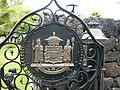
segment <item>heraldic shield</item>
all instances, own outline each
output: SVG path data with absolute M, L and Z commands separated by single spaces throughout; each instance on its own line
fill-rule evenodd
M 56 32 L 51 33 L 54 35 L 50 36 L 44 40 L 48 43 L 47 44 L 43 49 L 43 46 L 41 42 L 41 39 L 39 38 L 37 38 L 36 43 L 34 46 L 34 41 L 33 39 L 32 45 L 33 57 L 33 61 L 31 65 L 31 67 L 35 67 L 37 71 L 38 70 L 39 70 L 44 73 L 49 74 L 58 74 L 63 72 L 69 69 L 69 68 L 74 66 L 74 64 L 72 62 L 73 53 L 72 52 L 74 48 L 74 45 L 75 39 L 73 36 L 70 40 L 69 37 L 65 42 L 67 43 L 63 46 L 60 46 L 60 43 L 64 40 L 62 39 L 56 35 Z M 72 43 L 72 45 L 69 44 Z
M 38 79 L 36 80 L 40 80 L 42 79 L 44 84 L 47 83 L 52 80 L 60 80 L 60 83 L 65 81 L 72 77 L 78 73 L 79 69 L 78 67 L 81 67 L 82 65 L 84 54 L 83 55 L 84 51 L 83 46 L 77 34 L 72 30 L 67 27 L 54 23 L 53 23 L 43 27 L 41 27 L 37 28 L 27 36 L 26 37 L 26 41 L 25 41 L 23 49 L 24 49 L 24 53 L 25 57 L 21 59 L 25 59 L 27 67 L 32 75 Z M 50 85 L 52 84 L 50 83 L 49 83 Z M 58 81 L 57 83 L 59 83 Z
M 44 7 L 28 14 L 24 17 L 14 26 L 12 30 L 5 39 L 0 45 L 1 54 L 2 56 L 1 60 L 6 60 L 3 64 L 0 69 L 0 90 L 2 89 L 17 90 L 94 90 L 104 90 L 102 89 L 97 89 L 102 86 L 103 86 L 103 75 L 104 57 L 104 46 L 97 41 L 94 37 L 85 22 L 77 16 L 76 16 L 74 12 L 74 7 L 77 5 L 71 4 L 66 6 L 73 6 L 73 8 L 72 12 L 69 11 L 61 7 L 57 1 L 60 1 L 58 0 L 50 0 L 50 2 Z M 98 26 L 98 24 L 92 23 L 87 23 L 94 28 L 94 27 Z M 51 8 L 54 4 L 55 8 Z

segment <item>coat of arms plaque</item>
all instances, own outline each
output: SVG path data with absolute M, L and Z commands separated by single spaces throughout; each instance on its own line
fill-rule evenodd
M 45 39 L 45 41 L 49 44 L 45 46 L 43 46 L 39 37 L 36 41 L 36 45 L 34 45 L 34 39 L 32 43 L 33 53 L 33 61 L 31 65 L 31 67 L 33 67 L 37 69 L 35 70 L 40 70 L 42 72 L 46 74 L 58 74 L 63 72 L 67 70 L 69 70 L 70 67 L 74 66 L 73 62 L 72 61 L 73 54 L 72 52 L 74 48 L 74 45 L 75 39 L 73 36 L 71 39 L 67 39 L 66 42 L 66 43 L 63 48 L 63 46 L 60 46 L 60 43 L 64 40 L 62 39 L 61 38 L 57 36 L 55 32 L 53 32 L 53 35 Z

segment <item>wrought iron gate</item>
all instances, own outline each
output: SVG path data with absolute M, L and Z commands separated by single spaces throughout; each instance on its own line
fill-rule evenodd
M 36 11 L 32 12 L 21 19 L 14 27 L 8 36 L 0 45 L 0 49 L 2 52 L 1 60 L 5 60 L 5 62 L 1 65 L 0 72 L 0 90 L 4 89 L 15 90 L 101 90 L 100 88 L 102 84 L 102 72 L 104 56 L 104 49 L 102 45 L 96 41 L 94 37 L 91 33 L 84 21 L 72 13 L 64 9 L 60 6 L 59 5 L 56 0 L 51 0 L 51 2 L 46 6 Z M 57 7 L 56 11 L 50 10 L 49 6 L 54 2 Z

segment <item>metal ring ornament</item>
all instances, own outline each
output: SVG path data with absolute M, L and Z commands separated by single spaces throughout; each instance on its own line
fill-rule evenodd
M 4 45 L 13 45 L 11 44 L 15 45 L 15 46 L 17 49 L 17 53 L 15 57 L 13 55 L 15 52 L 10 48 L 9 47 L 6 51 L 5 49 L 4 55 L 7 60 L 12 60 L 10 61 L 16 60 L 19 56 L 19 48 L 17 44 L 11 43 L 12 44 L 9 43 Z M 10 55 L 7 55 L 8 49 L 10 54 L 11 53 L 12 58 L 8 57 Z

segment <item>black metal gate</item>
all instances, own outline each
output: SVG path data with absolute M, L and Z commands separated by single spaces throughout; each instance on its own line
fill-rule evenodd
M 4 64 L 3 62 L 0 69 L 0 90 L 4 89 L 15 90 L 101 90 L 102 84 L 102 72 L 104 57 L 104 49 L 102 45 L 96 41 L 94 37 L 91 33 L 84 21 L 75 15 L 74 14 L 73 12 L 74 11 L 70 12 L 64 9 L 60 6 L 59 5 L 56 0 L 51 0 L 51 2 L 46 6 L 36 11 L 32 12 L 21 19 L 14 27 L 8 36 L 0 45 L 0 49 L 2 52 L 1 61 L 4 60 Z M 49 6 L 54 2 L 57 7 L 56 11 L 50 10 Z

